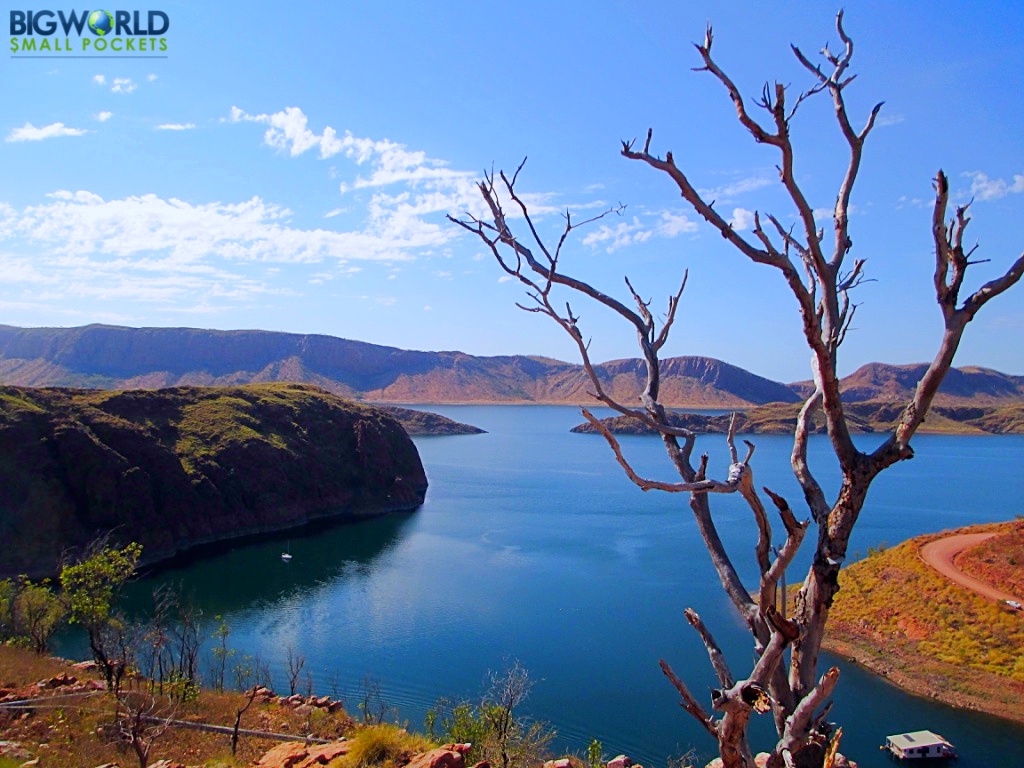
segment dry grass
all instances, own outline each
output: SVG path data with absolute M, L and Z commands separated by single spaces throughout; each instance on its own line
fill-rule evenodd
M 352 737 L 352 746 L 346 755 L 333 761 L 331 765 L 340 768 L 369 768 L 374 765 L 386 767 L 405 763 L 410 756 L 430 750 L 436 746 L 418 734 L 411 734 L 396 725 L 383 724 L 359 729 Z
M 137 764 L 134 754 L 117 739 L 113 722 L 113 702 L 108 694 L 101 692 L 90 698 L 59 702 L 48 708 L 39 707 L 28 712 L 0 709 L 0 739 L 19 742 L 42 759 L 47 768 L 77 768 L 112 763 L 129 766 Z M 249 765 L 279 742 L 255 737 L 241 737 L 236 758 L 230 756 L 230 736 L 183 729 L 171 729 L 154 745 L 150 763 L 166 757 L 187 764 L 222 768 Z M 242 728 L 292 734 L 299 740 L 306 735 L 336 739 L 352 730 L 352 720 L 344 713 L 329 714 L 321 710 L 303 710 L 256 702 L 242 718 Z M 37 656 L 29 651 L 0 645 L 0 695 L 10 691 L 40 695 L 31 686 L 35 682 L 67 672 L 82 680 L 92 676 L 69 668 L 66 662 Z M 197 701 L 176 709 L 174 716 L 178 719 L 228 726 L 234 725 L 235 711 L 246 703 L 242 694 L 203 691 Z
M 1019 703 L 1024 697 L 1024 616 L 983 598 L 947 580 L 922 561 L 918 555 L 920 546 L 945 534 L 918 537 L 846 568 L 841 576 L 842 587 L 831 612 L 826 646 L 855 658 L 911 690 L 961 705 L 1024 721 Z M 976 527 L 964 531 L 995 530 L 1007 535 L 1018 522 Z

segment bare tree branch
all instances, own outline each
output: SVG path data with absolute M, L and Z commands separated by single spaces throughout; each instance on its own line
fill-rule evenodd
M 660 659 L 659 663 L 663 673 L 676 689 L 682 699 L 681 706 L 702 724 L 709 733 L 717 738 L 717 731 L 714 718 L 706 712 L 700 703 L 694 698 L 685 684 L 673 671 L 666 661 Z

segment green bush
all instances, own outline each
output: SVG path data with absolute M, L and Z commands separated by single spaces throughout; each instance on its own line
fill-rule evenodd
M 472 744 L 472 749 L 467 757 L 467 763 L 486 761 L 500 768 L 523 768 L 546 760 L 548 747 L 556 732 L 546 723 L 529 721 L 518 713 L 519 707 L 526 699 L 533 684 L 526 671 L 517 661 L 503 672 L 491 674 L 489 688 L 479 704 L 441 700 L 427 713 L 426 724 L 428 735 L 441 741 Z

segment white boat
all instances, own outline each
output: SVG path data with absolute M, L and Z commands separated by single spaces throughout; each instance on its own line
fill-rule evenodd
M 287 562 L 291 561 L 293 556 L 290 553 L 286 552 L 281 554 L 281 557 L 282 561 Z
M 886 749 L 899 759 L 954 758 L 958 756 L 955 747 L 942 736 L 927 730 L 918 731 L 891 735 L 886 738 L 886 742 L 881 748 Z

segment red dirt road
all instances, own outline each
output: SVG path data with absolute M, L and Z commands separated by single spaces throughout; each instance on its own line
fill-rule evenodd
M 958 584 L 977 593 L 982 596 L 995 601 L 1013 600 L 1024 603 L 1024 598 L 1000 590 L 985 582 L 966 574 L 955 566 L 954 559 L 959 553 L 974 546 L 995 535 L 994 533 L 975 533 L 949 536 L 926 544 L 919 550 L 922 560 L 941 574 Z

